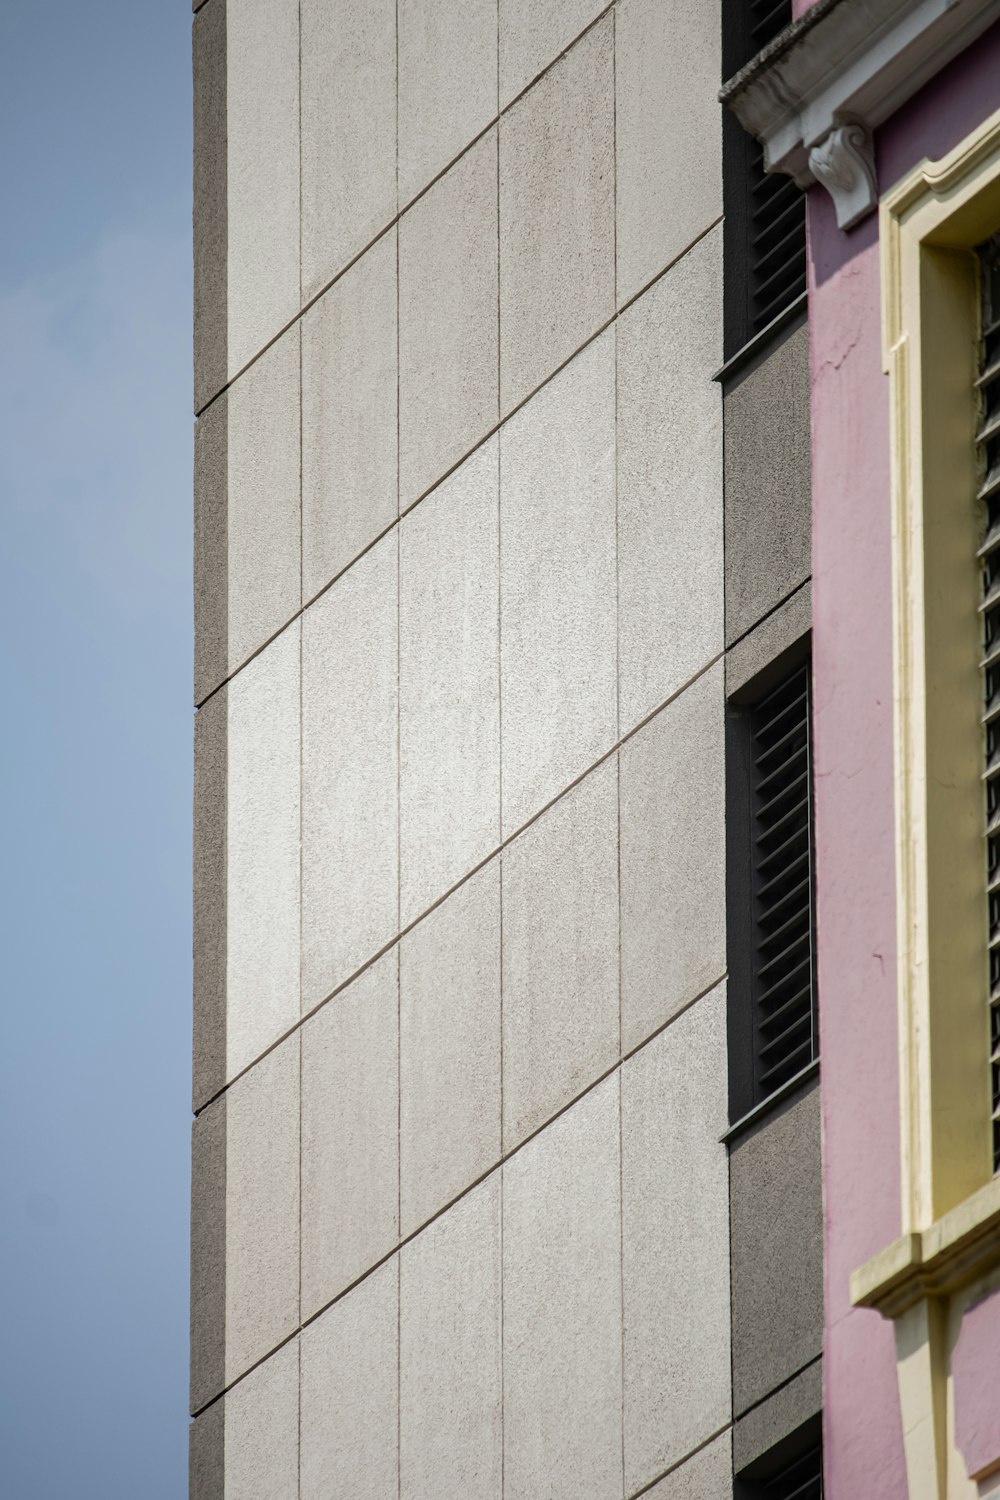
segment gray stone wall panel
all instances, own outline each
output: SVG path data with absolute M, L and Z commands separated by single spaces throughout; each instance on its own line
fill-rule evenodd
M 222 391 L 196 422 L 194 437 L 194 607 L 195 627 L 194 694 L 196 704 L 200 704 L 226 679 L 229 660 L 229 473 L 228 392 Z
M 500 431 L 502 826 L 506 838 L 613 746 L 616 736 L 616 611 L 614 425 L 614 334 L 611 330 L 592 343 Z
M 234 678 L 226 689 L 228 764 L 227 784 L 226 997 L 226 1079 L 234 1078 L 295 1025 L 299 1019 L 300 909 L 299 833 L 300 813 L 300 627 L 296 622 Z
M 228 255 L 227 114 L 227 0 L 216 0 L 194 16 L 193 31 L 194 150 L 193 169 L 194 281 L 194 404 L 198 412 L 227 381 Z
M 723 975 L 726 967 L 725 931 L 724 736 L 723 672 L 721 662 L 685 690 L 621 749 L 621 837 L 622 1043 L 626 1051 L 636 1046 Z M 725 1070 L 723 1049 L 718 1059 L 720 1072 Z
M 726 1027 L 725 987 L 720 985 L 622 1066 L 622 1133 L 625 1493 L 631 1495 L 730 1422 L 731 1413 L 727 1155 L 720 1138 L 726 1126 L 726 1081 L 723 1067 Z
M 398 512 L 397 435 L 397 264 L 396 229 L 386 234 L 303 315 L 302 327 L 302 596 L 307 603 L 397 519 Z
M 194 1121 L 192 1135 L 192 1177 L 190 1410 L 196 1413 L 225 1386 L 227 1241 L 226 1230 L 227 1133 L 225 1095 L 202 1112 Z M 219 1461 L 212 1452 L 223 1441 L 221 1432 L 211 1435 L 206 1435 L 197 1448 L 197 1467 L 213 1474 Z M 196 1455 L 192 1448 L 192 1465 Z
M 516 839 L 503 853 L 503 1025 L 504 1151 L 509 1151 L 615 1063 L 619 1048 L 618 817 L 618 779 L 616 758 L 609 758 Z
M 400 502 L 404 509 L 440 479 L 495 427 L 498 419 L 497 314 L 498 255 L 497 234 L 497 140 L 493 130 L 466 153 L 404 216 L 399 224 L 400 372 L 399 422 Z
M 400 1493 L 408 1500 L 439 1500 L 452 1495 L 467 1500 L 502 1500 L 501 1279 L 500 1173 L 494 1174 L 400 1252 Z
M 502 414 L 509 413 L 604 324 L 614 311 L 614 166 L 613 19 L 609 16 L 579 41 L 500 121 L 500 401 Z
M 402 939 L 400 951 L 400 1195 L 401 1233 L 410 1234 L 501 1159 L 501 1046 L 500 863 L 496 859 L 468 881 Z
M 503 1168 L 503 1283 L 504 1495 L 509 1500 L 604 1500 L 622 1490 L 622 1420 L 619 1099 L 617 1074 L 593 1090 L 515 1155 Z
M 809 633 L 812 623 L 811 582 L 807 581 L 772 613 L 768 615 L 748 634 L 731 647 L 726 656 L 726 695 L 737 693 L 779 656 Z
M 399 199 L 401 208 L 452 161 L 492 121 L 497 112 L 497 0 L 437 0 L 430 6 L 423 0 L 400 0 L 398 15 L 399 35 Z
M 546 5 L 539 5 L 533 0 L 499 0 L 499 48 L 500 104 L 504 108 L 545 69 L 551 65 L 608 6 L 608 0 L 547 0 Z
M 301 1289 L 303 1316 L 308 1318 L 390 1252 L 398 1240 L 398 950 L 392 950 L 304 1024 L 302 1031 L 302 1216 Z
M 260 1060 L 250 1071 L 231 1085 L 226 1094 L 225 1293 L 226 1323 L 226 1381 L 229 1385 L 296 1331 L 299 1320 L 299 1043 L 297 1034 Z
M 225 1500 L 225 1441 L 224 1418 L 225 1401 L 223 1397 L 189 1426 L 189 1500 Z
M 621 729 L 625 733 L 660 705 L 723 649 L 722 396 L 712 377 L 722 359 L 722 239 L 717 228 L 620 317 L 617 334 L 618 470 L 619 682 Z
M 819 1413 L 822 1407 L 822 1362 L 817 1358 L 813 1363 L 737 1421 L 733 1431 L 733 1469 L 738 1473 Z
M 722 113 L 716 99 L 721 71 L 721 0 L 619 0 L 616 10 L 617 299 L 620 307 L 689 247 L 722 213 Z
M 644 1500 L 732 1500 L 733 1486 L 731 1463 L 731 1441 L 729 1433 L 725 1433 L 676 1468 L 651 1489 L 644 1492 Z
M 223 671 L 231 674 L 293 618 L 301 603 L 300 555 L 301 511 L 300 458 L 300 330 L 296 324 L 262 355 L 227 392 L 227 546 L 226 550 L 227 650 Z M 217 680 L 205 684 L 210 691 Z
M 399 1268 L 395 1258 L 377 1270 L 304 1330 L 301 1339 L 301 1467 L 300 1500 L 394 1500 L 398 1492 Z
M 227 0 L 227 190 L 228 194 L 227 375 L 232 379 L 298 313 L 299 301 L 299 0 Z
M 823 1242 L 819 1089 L 814 1086 L 807 1094 L 782 1107 L 733 1145 L 730 1162 L 731 1206 L 734 1405 L 738 1415 L 821 1354 L 823 1318 L 822 1246 Z
M 193 1107 L 198 1110 L 223 1087 L 227 1076 L 227 990 L 228 790 L 228 689 L 223 689 L 196 714 L 194 725 L 193 954 Z
M 499 561 L 498 442 L 492 438 L 400 523 L 400 921 L 405 927 L 498 846 L 500 835 Z
M 295 1339 L 276 1352 L 231 1389 L 224 1399 L 226 1475 L 225 1500 L 298 1500 L 299 1416 L 299 1343 Z
M 726 640 L 731 644 L 805 581 L 811 570 L 811 476 L 810 397 L 808 330 L 805 325 L 799 327 L 726 392 L 724 401 L 725 478 Z
M 398 534 L 395 530 L 358 561 L 303 616 L 302 879 L 302 1005 L 308 1011 L 372 958 L 398 932 Z
M 396 0 L 301 0 L 302 54 L 301 96 L 302 124 L 301 292 L 304 302 L 313 298 L 391 222 L 397 210 L 396 163 Z

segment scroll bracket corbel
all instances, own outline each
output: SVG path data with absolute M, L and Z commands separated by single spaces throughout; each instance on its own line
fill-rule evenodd
M 834 203 L 838 228 L 850 229 L 876 207 L 878 196 L 873 142 L 870 132 L 861 124 L 849 123 L 832 128 L 809 152 L 809 164 L 814 178 L 827 189 Z

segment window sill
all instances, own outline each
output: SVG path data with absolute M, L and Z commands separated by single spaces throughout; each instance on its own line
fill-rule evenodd
M 949 1296 L 1000 1264 L 1000 1176 L 991 1181 L 924 1230 L 903 1235 L 855 1271 L 851 1278 L 851 1300 L 853 1306 L 873 1308 L 889 1319 L 897 1318 L 928 1296 Z
M 778 1089 L 731 1125 L 720 1138 L 720 1142 L 729 1145 L 736 1138 L 747 1132 L 760 1120 L 772 1112 L 781 1104 L 804 1088 L 806 1084 L 819 1074 L 820 1064 L 818 1058 L 796 1074 Z
M 712 380 L 725 384 L 763 354 L 774 339 L 791 324 L 805 321 L 807 312 L 808 292 L 804 292 L 730 357 L 712 376 Z

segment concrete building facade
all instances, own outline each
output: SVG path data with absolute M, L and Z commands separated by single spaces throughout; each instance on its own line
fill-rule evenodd
M 716 0 L 205 0 L 195 7 L 196 485 L 196 855 L 191 1494 L 195 1500 L 380 1500 L 476 1496 L 484 1500 L 723 1500 L 813 1441 L 822 1401 L 822 1214 L 819 1082 L 814 1058 L 760 1107 L 733 1107 L 727 987 L 727 724 L 738 706 L 806 648 L 811 624 L 809 334 L 801 301 L 763 338 L 735 350 L 724 339 L 722 15 Z

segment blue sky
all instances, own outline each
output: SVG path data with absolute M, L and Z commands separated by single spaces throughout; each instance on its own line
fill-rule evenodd
M 3 805 L 0 908 L 4 1033 L 0 1056 L 0 1494 L 35 1500 L 176 1500 L 185 1493 L 190 1009 L 191 473 L 190 281 L 190 5 L 184 0 L 33 0 L 0 5 L 0 506 L 2 537 L 0 660 L 6 708 L 0 742 Z

